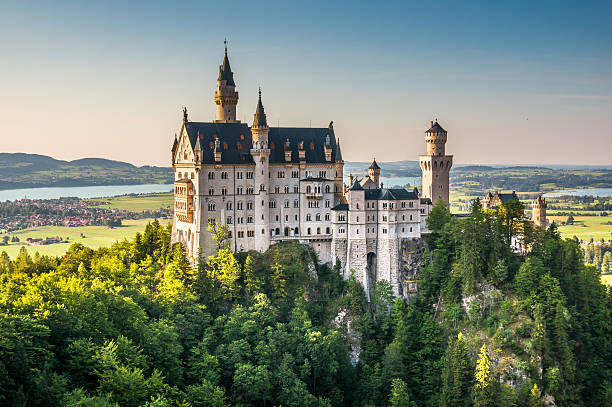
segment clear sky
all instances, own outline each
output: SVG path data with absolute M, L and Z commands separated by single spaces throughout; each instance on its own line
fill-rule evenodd
M 449 133 L 447 150 L 458 163 L 541 164 L 612 164 L 612 2 L 519 1 L 505 2 L 417 2 L 263 1 L 166 2 L 108 1 L 2 1 L 0 8 L 0 152 L 38 153 L 66 159 L 97 156 L 142 164 L 169 165 L 171 143 L 181 121 L 181 106 L 187 106 L 192 121 L 211 121 L 215 114 L 213 94 L 223 53 L 223 38 L 228 37 L 230 60 L 239 92 L 238 119 L 252 123 L 258 86 L 262 86 L 264 106 L 271 126 L 326 126 L 332 119 L 347 161 L 368 161 L 373 155 L 380 161 L 412 160 L 425 151 L 424 134 L 430 120 L 437 117 Z

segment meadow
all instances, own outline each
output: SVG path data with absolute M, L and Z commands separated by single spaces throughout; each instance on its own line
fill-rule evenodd
M 106 198 L 99 198 L 100 201 L 109 202 L 101 207 L 109 209 L 115 209 L 126 210 L 134 212 L 140 212 L 146 210 L 156 210 L 162 208 L 167 208 L 172 207 L 173 201 L 173 195 L 170 191 L 169 193 L 140 195 L 128 195 Z
M 27 238 L 39 238 L 54 237 L 58 236 L 64 239 L 68 238 L 69 242 L 37 246 L 30 246 L 26 244 L 25 246 L 31 256 L 37 251 L 40 255 L 59 256 L 63 255 L 72 244 L 77 242 L 89 247 L 94 248 L 109 246 L 116 241 L 120 241 L 126 238 L 129 240 L 133 239 L 137 232 L 143 232 L 147 224 L 154 219 L 139 219 L 137 220 L 124 220 L 122 226 L 114 228 L 102 226 L 69 227 L 49 226 L 20 230 L 9 235 L 16 236 L 20 239 L 20 243 L 14 243 L 0 247 L 0 252 L 5 251 L 11 258 L 15 258 L 26 241 Z M 171 222 L 164 220 L 160 222 L 164 225 Z
M 595 240 L 603 239 L 607 241 L 612 240 L 612 216 L 574 216 L 574 225 L 561 225 L 561 222 L 565 222 L 567 220 L 567 216 L 548 216 L 549 222 L 555 221 L 559 227 L 559 231 L 563 238 L 573 238 L 575 235 L 578 239 L 587 241 L 592 238 Z

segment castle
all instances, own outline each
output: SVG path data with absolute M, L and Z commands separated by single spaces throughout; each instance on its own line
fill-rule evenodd
M 389 281 L 396 295 L 405 295 L 416 290 L 416 281 L 408 279 L 402 269 L 407 253 L 417 246 L 422 234 L 427 233 L 426 219 L 434 202 L 440 199 L 449 204 L 449 172 L 452 165 L 452 156 L 445 155 L 446 131 L 435 121 L 426 132 L 427 154 L 419 157 L 423 178 L 421 195 L 417 189 L 384 188 L 380 180 L 381 169 L 374 159 L 365 178 L 349 176 L 348 184 L 344 183 L 344 163 L 339 141 L 334 132 L 333 121 L 325 128 L 268 127 L 260 90 L 252 127 L 235 119 L 238 96 L 226 49 L 220 69 L 214 99 L 217 106 L 216 120 L 209 122 L 191 122 L 184 107 L 181 127 L 172 147 L 172 166 L 175 174 L 174 191 L 175 202 L 172 241 L 183 243 L 190 259 L 196 261 L 199 253 L 206 255 L 214 253 L 216 247 L 207 229 L 211 222 L 228 225 L 233 251 L 256 250 L 262 252 L 278 241 L 295 240 L 313 247 L 322 263 L 339 264 L 345 277 L 353 270 L 368 292 L 376 281 L 383 279 Z

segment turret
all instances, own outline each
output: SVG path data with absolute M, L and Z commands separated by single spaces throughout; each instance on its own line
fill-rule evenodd
M 537 226 L 542 228 L 546 228 L 547 224 L 546 216 L 547 204 L 546 200 L 540 194 L 532 203 L 532 222 Z
M 442 200 L 449 207 L 449 173 L 452 166 L 453 155 L 445 155 L 445 144 L 447 140 L 447 132 L 440 126 L 437 121 L 430 121 L 430 128 L 425 131 L 425 139 L 427 147 L 427 154 L 419 156 L 419 161 L 422 172 L 422 197 L 431 199 L 434 204 L 439 200 Z
M 447 141 L 447 131 L 440 126 L 437 121 L 430 121 L 430 128 L 426 131 L 427 155 L 441 156 L 445 155 L 445 145 Z
M 372 163 L 368 169 L 368 175 L 372 182 L 374 182 L 376 186 L 377 189 L 379 185 L 380 174 L 381 170 L 377 163 L 375 159 L 374 159 Z
M 252 137 L 253 137 L 254 148 L 268 148 L 268 136 L 269 128 L 267 124 L 267 119 L 262 102 L 261 95 L 261 89 L 260 87 L 258 101 L 255 114 L 253 124 L 251 128 Z
M 225 46 L 225 53 L 222 65 L 220 65 L 219 72 L 219 76 L 217 82 L 217 88 L 214 95 L 216 106 L 217 104 L 217 114 L 215 122 L 224 123 L 238 122 L 236 119 L 236 107 L 238 100 L 238 92 L 235 91 L 236 86 L 233 77 L 233 73 L 230 66 L 227 50 L 227 46 Z

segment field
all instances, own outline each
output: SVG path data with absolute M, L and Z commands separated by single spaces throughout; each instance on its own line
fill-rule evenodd
M 612 240 L 612 224 L 604 224 L 612 221 L 612 216 L 574 216 L 575 221 L 573 225 L 559 226 L 559 230 L 563 238 L 572 238 L 575 236 L 582 240 L 590 240 L 591 236 L 595 240 L 599 240 L 603 238 L 607 241 Z M 559 224 L 567 219 L 567 216 L 548 216 L 549 222 L 555 221 Z
M 173 193 L 165 193 L 163 194 L 135 195 L 130 197 L 130 195 L 107 198 L 100 198 L 101 201 L 109 202 L 109 205 L 103 205 L 102 208 L 128 210 L 134 212 L 140 212 L 144 210 L 156 210 L 162 208 L 172 207 L 173 201 Z
M 70 243 L 63 243 L 40 246 L 25 246 L 31 255 L 38 251 L 40 255 L 62 256 L 72 243 L 78 242 L 92 248 L 97 248 L 103 246 L 109 246 L 116 241 L 126 238 L 131 240 L 137 232 L 142 232 L 147 224 L 154 219 L 140 219 L 138 220 L 127 220 L 123 221 L 123 226 L 112 229 L 104 226 L 66 227 L 47 226 L 38 228 L 27 229 L 12 233 L 11 236 L 18 236 L 21 242 L 25 242 L 28 237 L 35 238 L 42 238 L 59 236 L 63 238 L 68 237 Z M 0 246 L 0 251 L 6 251 L 11 258 L 15 257 L 22 246 L 21 244 L 11 244 L 8 246 Z M 81 233 L 85 236 L 81 238 Z

